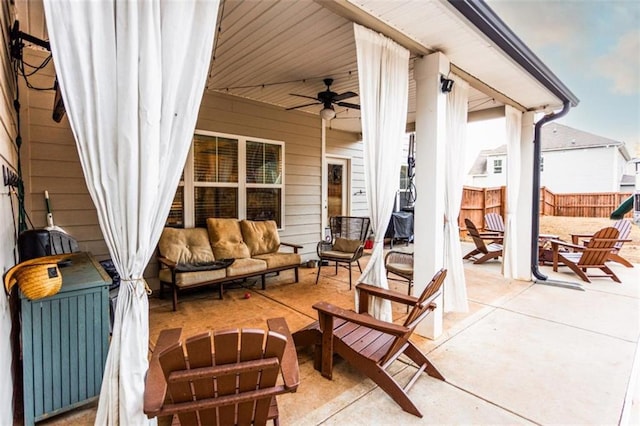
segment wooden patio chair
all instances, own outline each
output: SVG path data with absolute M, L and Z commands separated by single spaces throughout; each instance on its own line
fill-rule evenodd
M 495 233 L 491 234 L 481 234 L 471 220 L 465 217 L 465 222 L 468 233 L 472 238 L 476 248 L 471 251 L 464 256 L 463 259 L 473 259 L 475 264 L 480 264 L 492 259 L 502 256 L 503 252 L 503 246 L 496 241 L 502 241 L 502 237 L 496 235 Z M 485 240 L 490 240 L 489 244 L 485 244 Z M 480 257 L 476 259 L 476 255 L 480 255 Z
M 623 258 L 619 253 L 623 246 L 624 242 L 631 241 L 629 238 L 631 231 L 632 223 L 630 219 L 622 219 L 615 222 L 613 226 L 615 228 L 619 231 L 618 242 L 615 243 L 608 258 L 608 260 L 616 262 L 628 267 L 635 267 L 628 260 Z M 582 241 L 585 245 L 594 234 L 570 234 L 572 239 L 572 243 L 578 245 Z
M 494 232 L 498 234 L 504 234 L 505 228 L 503 219 L 501 215 L 497 213 L 488 213 L 484 216 L 485 224 L 485 228 L 487 231 Z
M 401 293 L 365 284 L 359 284 L 355 287 L 359 290 L 359 311 L 346 310 L 323 301 L 312 305 L 318 312 L 319 320 L 296 332 L 293 336 L 296 346 L 304 346 L 315 345 L 315 359 L 314 366 L 325 377 L 331 380 L 333 368 L 333 355 L 338 354 L 352 366 L 371 379 L 395 401 L 406 412 L 422 417 L 421 413 L 406 393 L 423 372 L 440 380 L 446 380 L 418 348 L 409 339 L 417 325 L 437 307 L 433 301 L 438 295 L 447 272 L 442 268 L 433 278 L 419 297 L 408 296 Z M 408 305 L 412 308 L 403 324 L 388 323 L 371 317 L 368 313 L 370 297 L 378 297 Z M 417 365 L 417 371 L 403 388 L 392 374 L 388 370 L 391 364 L 403 354 Z
M 270 419 L 278 426 L 278 411 L 276 396 L 288 392 L 296 392 L 299 382 L 299 374 L 297 356 L 289 330 L 284 318 L 267 319 L 269 331 L 249 329 L 208 332 L 181 341 L 181 329 L 162 330 L 152 355 L 145 383 L 144 412 L 150 418 L 176 414 L 180 424 L 221 425 L 264 425 Z M 277 381 L 281 373 L 282 381 Z
M 338 270 L 338 266 L 343 266 L 349 270 L 349 288 L 351 291 L 352 285 L 352 263 L 356 263 L 361 273 L 362 271 L 359 260 L 364 254 L 364 244 L 367 237 L 370 223 L 370 219 L 366 217 L 336 216 L 330 218 L 331 241 L 322 241 L 317 244 L 317 253 L 320 259 L 316 279 L 316 285 L 319 279 L 323 261 L 335 262 L 335 273 L 337 276 Z
M 606 227 L 594 234 L 590 239 L 586 245 L 578 245 L 556 240 L 551 240 L 553 255 L 553 270 L 557 272 L 559 264 L 567 266 L 581 278 L 584 282 L 591 282 L 589 277 L 608 277 L 619 283 L 621 282 L 614 272 L 604 264 L 609 258 L 613 247 L 618 240 L 619 231 L 612 227 Z M 595 268 L 599 269 L 605 273 L 605 275 L 590 275 L 586 273 L 589 268 Z M 564 252 L 560 250 L 562 247 L 576 250 Z

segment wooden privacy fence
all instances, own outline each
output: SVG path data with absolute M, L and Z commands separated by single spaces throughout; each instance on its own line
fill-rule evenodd
M 546 215 L 576 217 L 609 217 L 612 212 L 623 202 L 633 194 L 629 193 L 577 193 L 555 194 L 543 187 L 541 190 L 541 214 Z M 624 217 L 632 217 L 632 212 L 630 212 Z
M 542 187 L 540 197 L 540 214 L 551 216 L 586 217 L 609 217 L 614 210 L 632 194 L 628 193 L 583 193 L 555 194 L 545 187 Z M 464 186 L 461 207 L 458 220 L 460 229 L 465 230 L 464 219 L 469 218 L 478 228 L 485 228 L 484 217 L 487 213 L 498 213 L 504 218 L 506 211 L 506 187 L 483 188 L 468 187 Z M 633 212 L 629 212 L 625 217 L 631 217 Z
M 464 186 L 460 212 L 458 220 L 460 229 L 466 229 L 464 222 L 464 218 L 468 218 L 479 228 L 484 228 L 484 216 L 488 213 L 497 213 L 504 217 L 506 204 L 506 187 L 486 188 L 478 188 Z

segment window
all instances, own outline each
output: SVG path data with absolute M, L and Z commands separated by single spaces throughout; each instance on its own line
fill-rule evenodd
M 401 191 L 405 191 L 408 187 L 408 166 L 406 165 L 401 165 L 400 174 L 400 181 L 399 188 Z
M 493 170 L 494 174 L 501 174 L 503 169 L 503 160 L 501 159 L 494 159 L 493 162 Z
M 282 227 L 284 192 L 284 144 L 280 142 L 200 131 L 196 131 L 181 181 L 176 193 L 167 222 L 167 226 L 206 227 L 206 219 L 210 217 L 258 220 L 275 220 L 280 228 Z
M 540 172 L 543 172 L 544 170 L 544 157 L 541 156 L 540 159 Z

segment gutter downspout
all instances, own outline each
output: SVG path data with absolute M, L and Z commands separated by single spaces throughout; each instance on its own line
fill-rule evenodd
M 541 273 L 539 269 L 539 250 L 538 250 L 540 215 L 540 174 L 541 152 L 541 134 L 542 126 L 565 115 L 569 112 L 571 105 L 569 100 L 565 100 L 563 104 L 563 109 L 558 113 L 553 113 L 546 115 L 535 124 L 534 133 L 534 142 L 533 183 L 532 225 L 531 232 L 531 271 L 535 278 L 534 282 L 543 281 L 544 284 L 548 283 L 548 277 Z M 553 284 L 571 288 L 577 288 L 571 283 L 558 282 Z M 579 289 L 583 289 L 580 285 Z

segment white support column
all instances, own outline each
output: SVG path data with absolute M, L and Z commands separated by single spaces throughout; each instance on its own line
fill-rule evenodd
M 414 235 L 414 294 L 419 295 L 424 289 L 437 270 L 443 267 L 444 261 L 443 247 L 445 172 L 444 168 L 446 136 L 446 95 L 440 92 L 440 76 L 448 74 L 450 65 L 448 58 L 439 52 L 424 57 L 416 60 L 414 66 L 414 78 L 416 82 L 416 180 L 417 196 L 415 206 Z M 421 323 L 416 330 L 418 334 L 430 338 L 437 338 L 442 332 L 443 301 L 441 296 L 437 301 L 438 308 Z
M 518 256 L 517 263 L 518 279 L 526 281 L 531 281 L 531 269 L 530 265 L 531 253 L 531 232 L 532 220 L 531 216 L 532 206 L 532 194 L 533 177 L 532 173 L 534 158 L 534 112 L 525 112 L 522 117 L 521 144 L 520 185 L 518 189 L 519 192 L 517 214 L 517 222 L 518 226 L 516 239 Z

